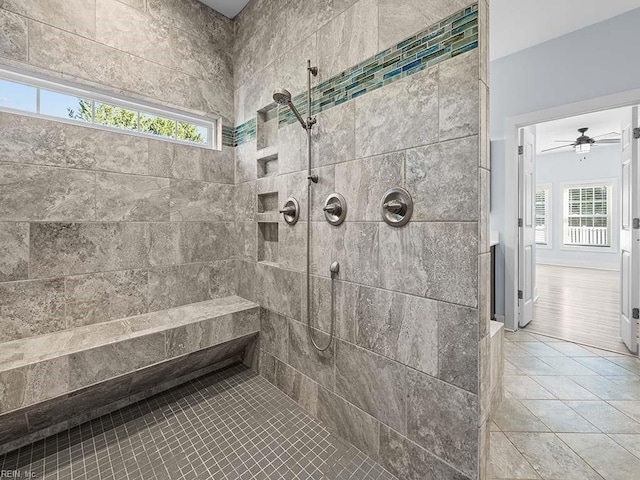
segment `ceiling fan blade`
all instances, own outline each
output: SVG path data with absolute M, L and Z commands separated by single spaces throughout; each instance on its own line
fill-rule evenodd
M 619 139 L 599 139 L 601 140 L 596 140 L 596 144 L 617 144 L 621 143 L 621 140 Z
M 572 144 L 575 143 L 575 140 L 555 140 L 555 142 L 570 143 Z
M 597 138 L 606 136 L 611 135 L 621 136 L 621 134 L 617 132 L 610 132 L 608 133 L 607 133 L 592 137 L 591 138 L 597 139 Z
M 560 147 L 555 147 L 543 150 L 540 152 L 542 153 L 546 152 L 563 148 L 572 147 L 575 145 L 573 144 L 566 144 L 568 145 L 558 146 Z

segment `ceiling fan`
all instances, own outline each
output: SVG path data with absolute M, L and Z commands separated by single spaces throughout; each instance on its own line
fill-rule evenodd
M 584 154 L 589 152 L 592 147 L 604 144 L 613 144 L 620 143 L 620 138 L 600 138 L 614 135 L 620 137 L 620 134 L 616 132 L 611 132 L 592 137 L 587 136 L 586 134 L 588 127 L 578 128 L 579 135 L 575 141 L 563 140 L 556 140 L 556 142 L 566 142 L 568 144 L 543 150 L 541 152 L 546 152 L 569 147 L 573 147 L 576 154 Z

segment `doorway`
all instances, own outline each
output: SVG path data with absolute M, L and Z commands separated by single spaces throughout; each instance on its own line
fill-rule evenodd
M 621 353 L 637 353 L 637 313 L 634 309 L 640 297 L 640 287 L 638 283 L 638 230 L 633 228 L 633 223 L 638 214 L 638 140 L 633 139 L 633 130 L 638 127 L 637 107 L 631 106 L 593 109 L 587 113 L 562 116 L 550 113 L 546 119 L 541 111 L 536 115 L 541 121 L 516 124 L 518 161 L 516 175 L 518 179 L 514 253 L 511 266 L 507 257 L 507 278 L 514 279 L 514 317 L 513 328 Z M 504 295 L 509 298 L 508 285 Z

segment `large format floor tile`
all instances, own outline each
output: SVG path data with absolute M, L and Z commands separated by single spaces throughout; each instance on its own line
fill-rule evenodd
M 493 413 L 493 420 L 497 426 L 502 431 L 541 432 L 546 432 L 550 431 L 548 427 L 518 400 L 512 399 L 505 399 L 501 404 L 499 410 Z
M 395 479 L 392 475 L 354 447 L 331 433 L 321 424 L 305 412 L 292 400 L 265 379 L 239 365 L 199 378 L 155 396 L 0 457 L 0 471 L 20 472 L 20 478 L 68 480 L 76 479 L 189 480 L 197 478 L 218 480 L 245 479 Z
M 492 414 L 489 471 L 489 479 L 522 479 L 561 480 L 585 479 L 624 480 L 640 478 L 640 368 L 640 359 L 633 357 L 572 343 L 536 334 L 520 331 L 515 333 L 505 332 L 505 354 L 504 400 Z M 552 356 L 549 349 L 556 350 Z
M 602 480 L 601 476 L 597 473 L 556 435 L 552 433 L 522 433 L 514 432 L 505 434 L 543 479 L 564 480 Z
M 561 401 L 557 400 L 523 400 L 522 403 L 530 412 L 539 419 L 553 432 L 599 432 L 596 427 Z
M 489 474 L 490 478 L 501 479 L 533 479 L 538 480 L 540 478 L 533 468 L 502 432 L 492 432 L 490 438 L 491 458 L 489 464 Z
M 574 451 L 587 462 L 604 478 L 608 480 L 637 480 L 640 472 L 640 460 L 615 442 L 615 441 L 603 434 L 559 434 L 559 437 Z
M 505 398 L 524 399 L 555 399 L 556 397 L 531 378 L 531 377 L 524 375 L 515 376 L 505 375 L 504 380 Z
M 631 433 L 640 434 L 640 424 L 606 402 L 600 401 L 567 401 L 566 404 L 575 411 L 594 425 L 604 433 Z
M 588 390 L 574 382 L 570 378 L 563 376 L 530 376 L 534 381 L 539 384 L 552 394 L 558 399 L 563 400 L 598 400 L 599 398 Z

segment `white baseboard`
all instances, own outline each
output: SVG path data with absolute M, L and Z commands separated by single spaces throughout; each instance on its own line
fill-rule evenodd
M 539 261 L 535 263 L 538 265 L 559 266 L 566 267 L 579 268 L 599 270 L 612 271 L 619 271 L 619 267 L 609 266 L 604 266 L 596 264 L 586 264 L 583 262 L 557 262 Z

